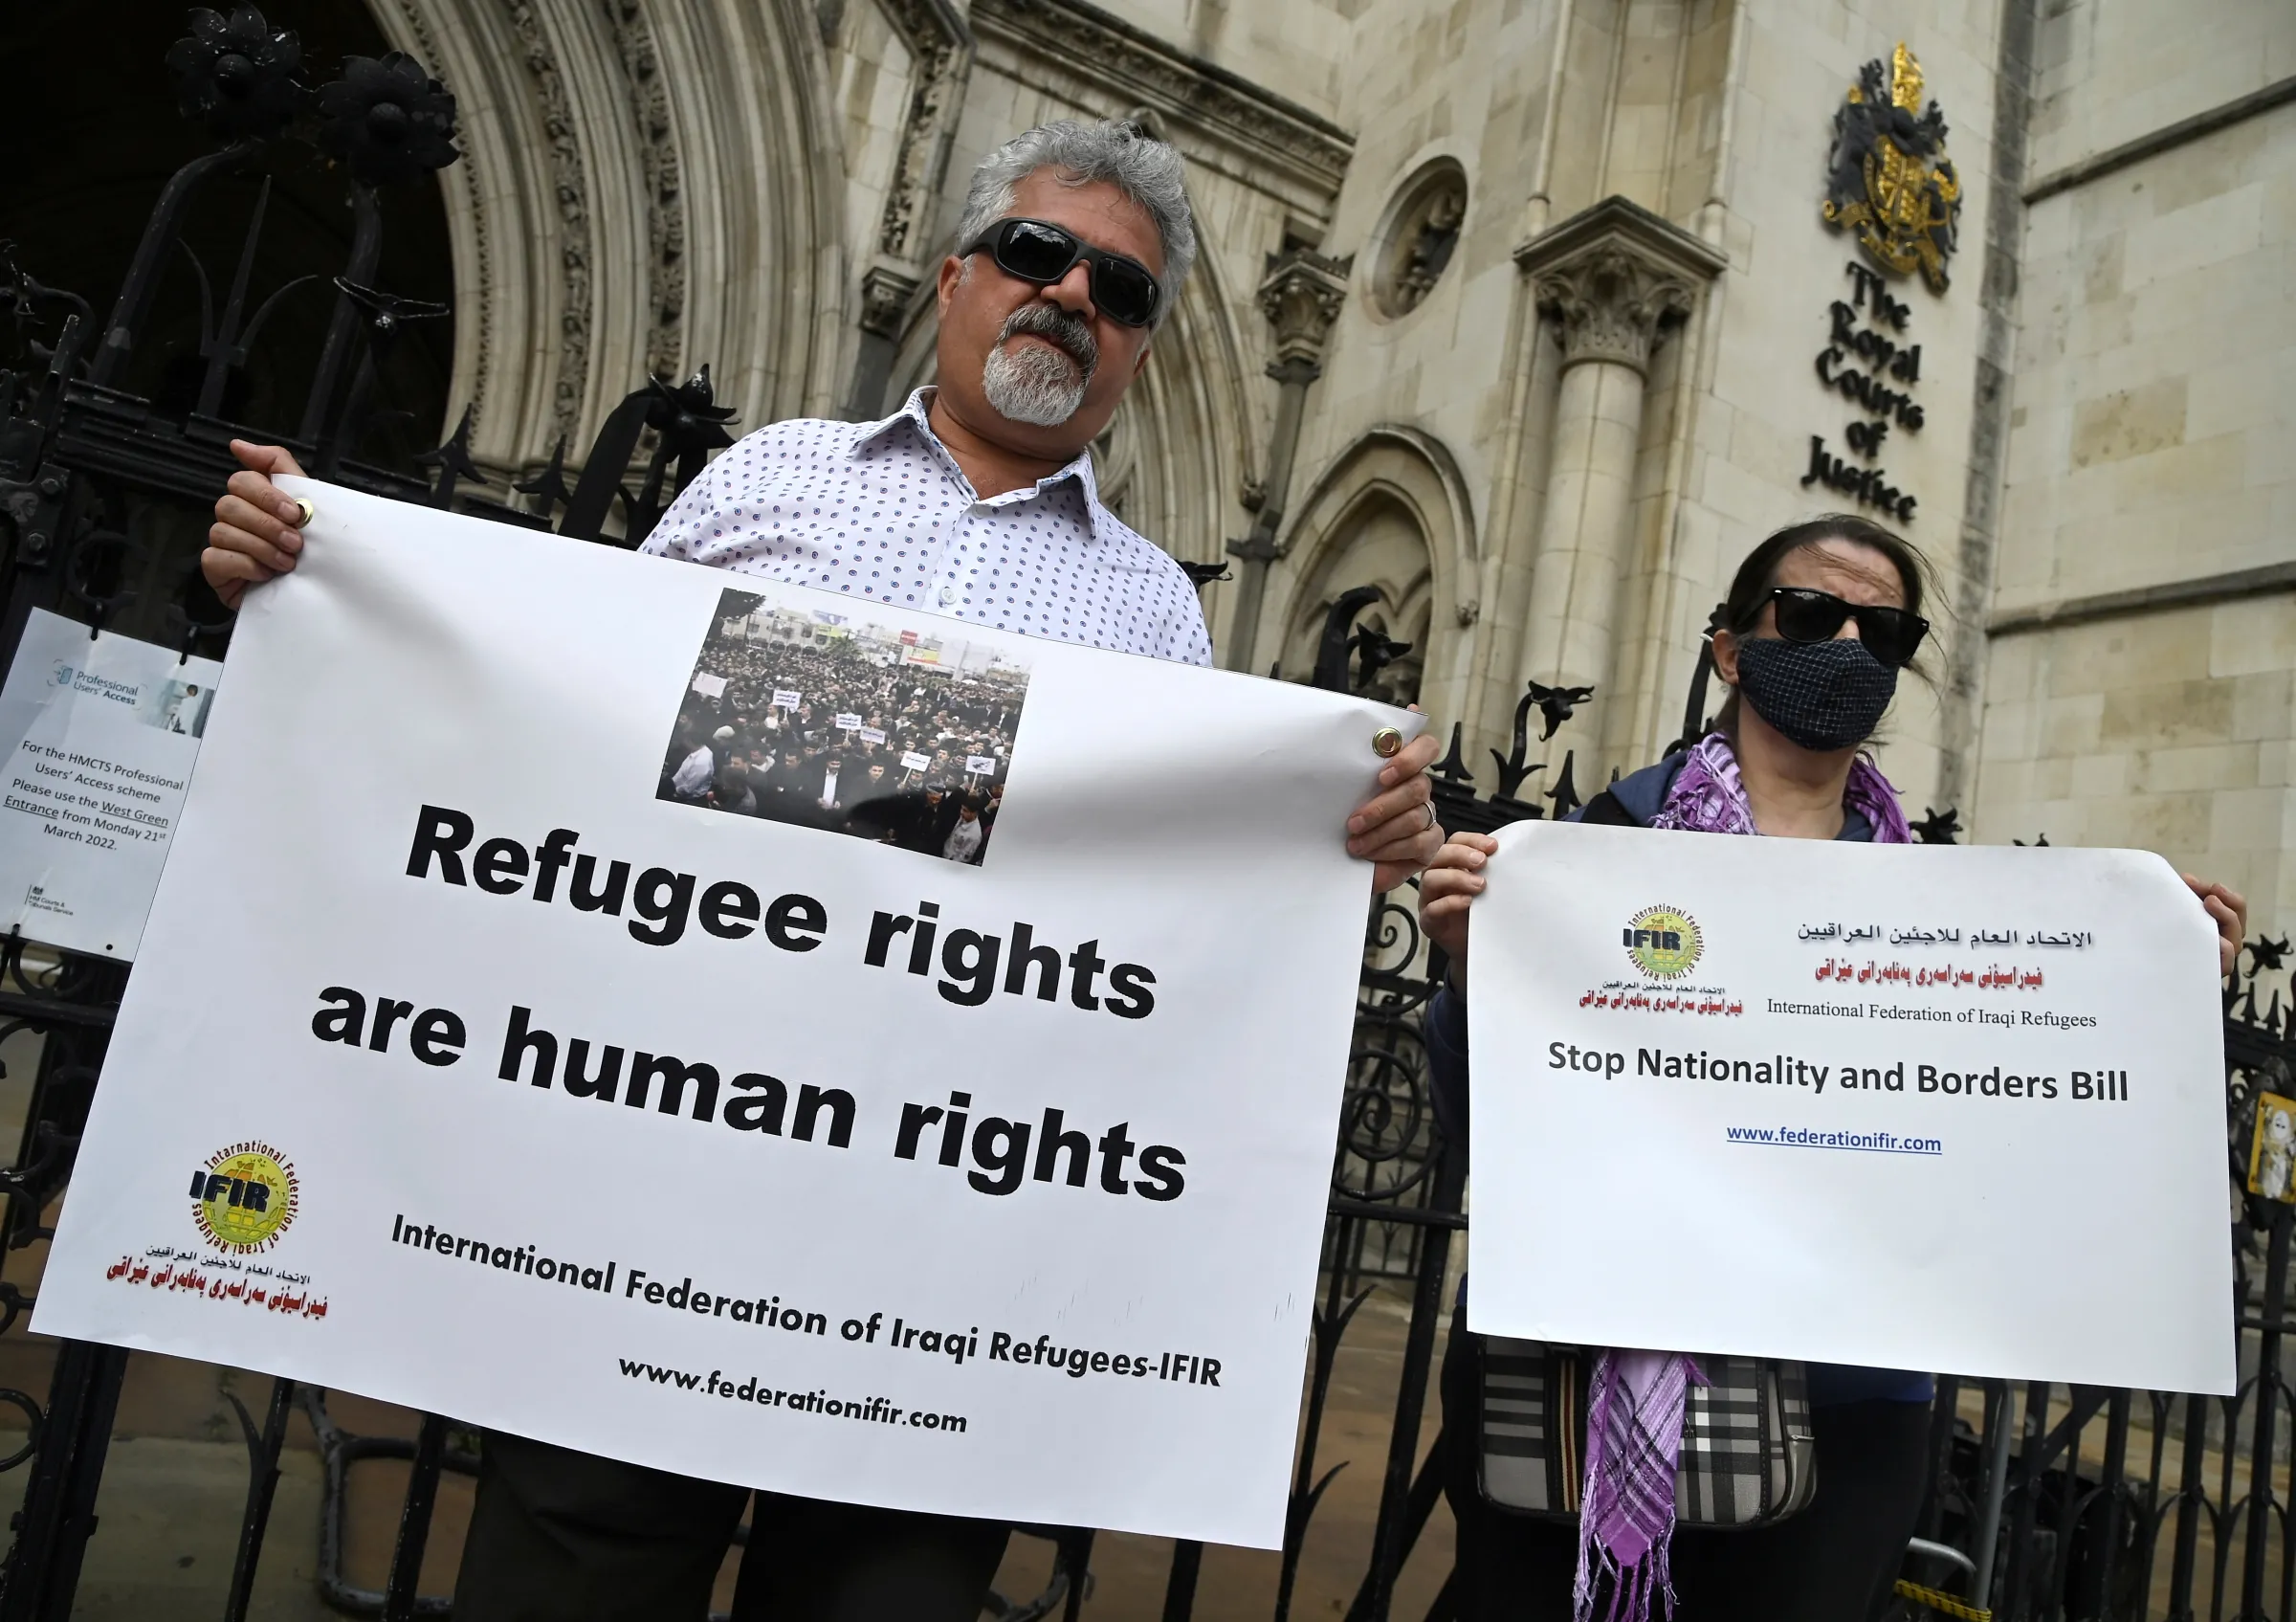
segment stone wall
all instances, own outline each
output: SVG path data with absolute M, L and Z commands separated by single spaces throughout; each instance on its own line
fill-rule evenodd
M 1910 37 L 1948 115 L 1964 194 L 1963 243 L 1982 243 L 1990 206 L 1995 18 L 1941 7 L 1917 18 L 1867 18 L 1834 0 L 1631 0 L 1620 5 L 1371 2 L 1358 14 L 1338 104 L 1358 144 L 1325 248 L 1355 256 L 1354 280 L 1302 439 L 1299 483 L 1318 491 L 1358 458 L 1364 434 L 1403 426 L 1424 435 L 1463 476 L 1473 534 L 1464 541 L 1425 526 L 1435 576 L 1450 576 L 1426 620 L 1423 698 L 1441 720 L 1466 722 L 1470 760 L 1504 743 L 1526 678 L 1597 685 L 1601 697 L 1553 741 L 1550 770 L 1576 749 L 1580 782 L 1648 761 L 1677 731 L 1705 621 L 1739 558 L 1771 528 L 1852 500 L 1804 484 L 1814 433 L 1855 464 L 1841 430 L 1859 414 L 1813 373 L 1837 300 L 1852 300 L 1858 248 L 1819 217 L 1834 113 L 1865 64 Z M 1920 499 L 1907 532 L 1937 561 L 1943 600 L 1956 592 L 1980 316 L 1977 256 L 1964 250 L 1946 292 L 1891 279 L 1922 354 L 1922 420 L 1864 459 Z M 1584 300 L 1554 278 L 1542 245 L 1613 197 L 1631 203 L 1657 277 L 1687 278 L 1626 353 L 1575 349 Z M 1399 199 L 1430 164 L 1456 164 L 1468 200 L 1448 268 L 1414 308 L 1382 307 L 1378 281 Z M 1351 533 L 1295 527 L 1271 583 L 1267 628 L 1293 648 L 1317 611 L 1346 584 Z M 1933 692 L 1911 684 L 1893 724 L 1888 767 L 1918 803 L 1939 780 L 1945 722 Z M 1982 630 L 1940 616 L 1943 638 L 1981 637 Z M 1598 382 L 1571 381 L 1580 363 L 1596 364 Z
M 2288 773 L 2296 709 L 2296 12 L 2263 0 L 2223 0 L 2190 11 L 2077 5 L 2043 18 L 2009 464 L 1977 783 L 1976 835 L 1990 842 L 2045 832 L 2053 842 L 2141 845 L 2246 890 L 2263 926 L 2296 918 L 2296 794 Z

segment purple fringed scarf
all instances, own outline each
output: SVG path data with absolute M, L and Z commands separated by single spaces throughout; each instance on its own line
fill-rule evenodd
M 1714 731 L 1690 748 L 1659 813 L 1649 822 L 1651 828 L 1739 834 L 1758 833 L 1728 738 Z M 1911 843 L 1912 837 L 1894 790 L 1868 755 L 1862 752 L 1854 759 L 1843 793 L 1843 805 L 1862 813 L 1873 830 L 1873 843 Z
M 1586 1457 L 1574 1611 L 1575 1622 L 1592 1622 L 1601 1581 L 1607 1575 L 1615 1582 L 1604 1622 L 1647 1622 L 1654 1598 L 1663 1598 L 1669 1616 L 1673 1609 L 1669 1549 L 1675 1516 L 1675 1488 L 1688 1389 L 1706 1383 L 1694 1361 L 1686 1354 L 1607 1348 L 1599 1355 L 1590 1382 Z M 1736 834 L 1758 833 L 1728 738 L 1716 731 L 1691 747 L 1651 828 Z M 1895 792 L 1870 757 L 1861 752 L 1852 764 L 1843 803 L 1863 814 L 1880 844 L 1913 842 Z
M 1673 1609 L 1669 1549 L 1675 1516 L 1675 1485 L 1689 1386 L 1707 1383 L 1693 1359 L 1684 1354 L 1606 1347 L 1600 1353 L 1590 1378 L 1585 1484 L 1582 1497 L 1574 1604 L 1575 1622 L 1591 1622 L 1601 1580 L 1607 1575 L 1614 1584 L 1605 1622 L 1646 1622 L 1654 1597 L 1663 1596 L 1669 1616 Z

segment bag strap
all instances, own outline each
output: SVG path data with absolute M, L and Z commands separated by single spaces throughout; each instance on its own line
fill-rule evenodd
M 1579 819 L 1583 823 L 1599 825 L 1636 827 L 1644 825 L 1632 815 L 1610 789 L 1606 788 L 1585 804 Z

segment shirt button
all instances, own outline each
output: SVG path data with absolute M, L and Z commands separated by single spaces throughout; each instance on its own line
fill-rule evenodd
M 955 584 L 943 584 L 940 588 L 938 593 L 938 602 L 945 607 L 953 605 L 957 598 L 958 592 Z

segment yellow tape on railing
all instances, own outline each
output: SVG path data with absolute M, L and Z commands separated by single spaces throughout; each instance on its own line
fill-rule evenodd
M 1958 1598 L 1901 1578 L 1894 1586 L 1897 1594 L 1961 1622 L 1993 1622 L 1991 1610 L 1975 1607 Z

